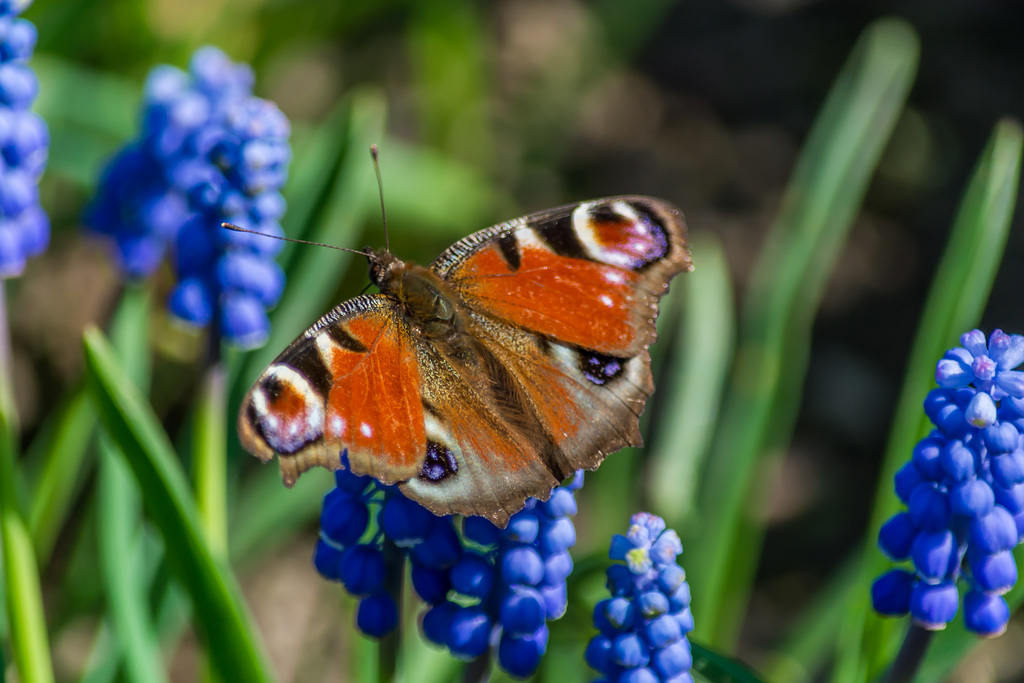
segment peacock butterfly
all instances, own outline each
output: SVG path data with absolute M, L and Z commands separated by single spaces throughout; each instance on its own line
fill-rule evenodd
M 552 488 L 577 469 L 595 469 L 607 455 L 626 446 L 642 445 L 637 422 L 653 386 L 648 348 L 654 342 L 658 303 L 675 274 L 692 269 L 683 216 L 671 203 L 649 197 L 625 196 L 588 201 L 532 214 L 469 235 L 448 248 L 428 268 L 402 261 L 386 250 L 366 249 L 371 279 L 381 292 L 349 299 L 325 315 L 292 344 L 262 373 L 242 403 L 237 425 L 243 446 L 265 462 L 277 454 L 284 483 L 290 487 L 300 473 L 316 465 L 340 469 L 344 451 L 351 471 L 399 486 L 404 494 L 437 514 L 481 515 L 502 527 L 530 496 L 546 500 Z

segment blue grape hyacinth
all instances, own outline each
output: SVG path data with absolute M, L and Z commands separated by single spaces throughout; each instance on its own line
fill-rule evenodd
M 875 610 L 886 617 L 910 614 L 915 624 L 930 631 L 945 628 L 960 608 L 957 584 L 963 582 L 968 587 L 962 604 L 965 628 L 982 636 L 997 636 L 1004 631 L 1011 612 L 1002 596 L 1015 585 L 1018 571 L 1011 551 L 1024 537 L 1024 372 L 1015 369 L 1024 361 L 1024 337 L 996 330 L 986 339 L 982 331 L 974 330 L 961 336 L 961 346 L 949 350 L 935 367 L 938 387 L 930 392 L 923 407 L 935 429 L 915 446 L 911 460 L 895 475 L 895 491 L 907 509 L 896 514 L 879 531 L 879 546 L 894 562 L 910 561 L 911 568 L 893 568 L 877 579 L 871 591 Z
M 360 599 L 356 626 L 367 635 L 380 638 L 397 626 L 398 608 L 388 587 L 401 579 L 403 557 L 409 560 L 414 591 L 429 606 L 420 620 L 424 637 L 462 659 L 474 659 L 493 653 L 499 665 L 512 676 L 526 677 L 536 671 L 548 641 L 547 622 L 563 616 L 567 605 L 566 580 L 574 567 L 568 551 L 575 542 L 575 529 L 570 518 L 577 512 L 574 493 L 582 484 L 582 472 L 565 485 L 554 489 L 548 501 L 529 500 L 502 530 L 481 517 L 464 517 L 460 530 L 452 516 L 438 517 L 405 496 L 394 486 L 385 486 L 368 477 L 355 476 L 345 469 L 336 472 L 336 488 L 326 495 L 321 516 L 321 535 L 314 557 L 314 565 L 325 578 L 340 581 L 349 593 Z
M 286 179 L 290 159 L 289 122 L 273 103 L 252 96 L 253 73 L 247 66 L 232 63 L 220 50 L 206 46 L 195 53 L 187 73 L 168 65 L 155 68 L 146 82 L 140 134 L 113 158 L 103 173 L 97 194 L 87 212 L 86 223 L 96 232 L 110 237 L 115 258 L 126 278 L 137 279 L 149 276 L 171 251 L 178 281 L 168 300 L 171 313 L 193 327 L 213 326 L 219 335 L 237 347 L 252 348 L 263 344 L 270 330 L 266 310 L 276 304 L 284 288 L 284 275 L 273 259 L 282 246 L 279 240 L 221 229 L 223 221 L 273 236 L 283 235 L 279 222 L 286 206 L 280 190 Z
M 16 277 L 22 273 L 27 259 L 44 251 L 48 245 L 50 232 L 49 220 L 39 203 L 38 181 L 48 162 L 49 134 L 45 121 L 29 109 L 38 94 L 39 85 L 34 72 L 27 64 L 33 53 L 37 36 L 35 26 L 29 21 L 18 16 L 28 5 L 28 3 L 0 3 L 0 161 L 0 278 Z
M 687 635 L 694 626 L 690 606 L 690 592 L 685 573 L 675 560 L 683 549 L 678 535 L 658 516 L 643 512 L 633 515 L 627 535 L 616 535 L 612 541 L 608 557 L 621 563 L 610 566 L 607 571 L 607 583 L 611 597 L 598 603 L 594 611 L 594 624 L 600 632 L 589 641 L 585 656 L 587 663 L 602 674 L 607 683 L 691 683 L 692 656 Z

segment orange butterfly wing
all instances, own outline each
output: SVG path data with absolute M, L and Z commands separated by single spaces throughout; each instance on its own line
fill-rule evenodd
M 340 467 L 340 451 L 347 446 L 352 469 L 391 484 L 420 474 L 426 444 L 423 410 L 420 394 L 419 345 L 391 300 L 381 295 L 360 296 L 335 308 L 283 352 L 256 382 L 243 403 L 238 422 L 241 440 L 248 450 L 265 461 L 278 452 L 284 481 L 290 486 L 300 473 L 313 466 Z

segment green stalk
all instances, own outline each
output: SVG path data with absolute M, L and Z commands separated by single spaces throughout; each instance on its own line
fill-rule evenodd
M 54 680 L 47 634 L 38 566 L 32 540 L 18 503 L 16 486 L 19 432 L 19 423 L 13 395 L 12 378 L 13 367 L 6 307 L 6 295 L 0 284 L 0 542 L 2 546 L 8 619 L 16 666 L 22 683 L 47 683 Z
M 100 439 L 100 463 L 98 477 L 98 541 L 102 574 L 109 615 L 128 679 L 134 681 L 166 681 L 166 668 L 149 611 L 147 572 L 143 571 L 144 558 L 142 552 L 143 531 L 141 495 L 121 452 L 104 433 Z M 125 288 L 111 325 L 112 340 L 130 381 L 142 391 L 147 391 L 150 383 L 150 360 L 149 323 L 153 297 L 149 288 L 130 286 Z
M 203 376 L 195 414 L 193 462 L 196 502 L 210 548 L 224 557 L 227 553 L 226 446 L 227 442 L 227 375 L 223 363 L 218 359 L 209 364 Z
M 228 556 L 227 523 L 227 483 L 226 460 L 227 434 L 227 376 L 220 352 L 220 336 L 212 329 L 209 333 L 209 344 L 207 366 L 204 372 L 195 414 L 193 453 L 193 471 L 196 502 L 201 522 L 211 551 L 226 560 Z M 208 657 L 204 663 L 204 680 L 211 683 L 221 680 L 212 669 Z

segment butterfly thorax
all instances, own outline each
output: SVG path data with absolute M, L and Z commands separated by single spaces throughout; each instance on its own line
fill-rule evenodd
M 375 250 L 370 252 L 370 278 L 380 289 L 382 293 L 398 302 L 410 323 L 424 337 L 432 341 L 445 343 L 455 350 L 460 346 L 462 325 L 449 288 L 439 277 L 427 268 L 399 259 L 386 250 Z

